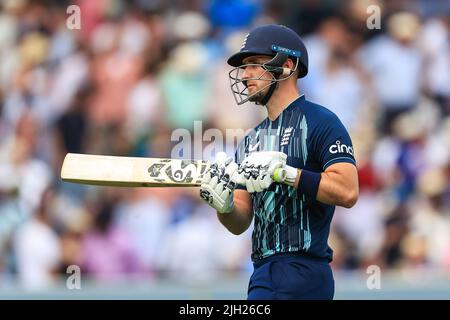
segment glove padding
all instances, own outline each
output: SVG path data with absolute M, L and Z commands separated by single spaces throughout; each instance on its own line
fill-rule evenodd
M 281 152 L 271 151 L 264 151 L 260 152 L 256 152 L 252 153 L 243 161 L 238 170 L 238 175 L 234 182 L 244 185 L 249 193 L 260 192 L 270 187 L 270 186 L 274 181 L 273 177 L 275 169 L 282 168 L 284 167 L 286 163 L 287 155 Z
M 207 172 L 204 175 L 200 190 L 200 197 L 220 213 L 228 213 L 232 211 L 234 207 L 233 192 L 236 187 L 236 183 L 234 181 L 236 178 L 238 166 L 233 160 L 233 158 L 229 157 L 223 152 L 219 152 L 216 157 L 215 161 L 211 165 Z

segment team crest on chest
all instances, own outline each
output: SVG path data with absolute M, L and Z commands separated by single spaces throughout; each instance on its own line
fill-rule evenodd
M 293 127 L 287 127 L 289 128 L 285 128 L 283 132 L 280 144 L 280 146 L 283 146 L 288 145 L 290 137 L 291 137 L 293 129 Z

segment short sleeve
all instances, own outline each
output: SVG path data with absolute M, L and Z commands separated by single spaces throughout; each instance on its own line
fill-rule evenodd
M 350 136 L 342 123 L 337 116 L 333 114 L 326 119 L 322 125 L 318 127 L 318 132 L 316 133 L 315 150 L 318 157 L 317 159 L 323 171 L 331 165 L 336 163 L 343 162 L 351 163 L 357 165 L 354 156 L 354 148 Z

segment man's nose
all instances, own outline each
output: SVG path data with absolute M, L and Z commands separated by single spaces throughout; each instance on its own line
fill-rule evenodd
M 242 79 L 245 80 L 251 77 L 250 76 L 249 68 L 243 68 L 242 75 Z
M 243 83 L 246 88 L 247 86 L 247 81 L 250 77 L 251 78 L 250 72 L 249 72 L 248 68 L 243 68 L 243 71 L 241 79 L 242 79 L 242 83 Z

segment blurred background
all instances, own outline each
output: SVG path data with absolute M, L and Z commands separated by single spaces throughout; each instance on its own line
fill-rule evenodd
M 212 209 L 200 201 L 197 189 L 107 188 L 61 183 L 59 173 L 64 155 L 69 152 L 132 156 L 171 157 L 173 129 L 183 128 L 193 132 L 193 121 L 202 121 L 203 132 L 209 128 L 247 130 L 259 123 L 266 115 L 264 108 L 252 105 L 236 106 L 229 87 L 227 57 L 238 50 L 248 29 L 260 24 L 280 23 L 291 27 L 302 36 L 309 52 L 309 75 L 299 81 L 299 87 L 309 100 L 325 105 L 342 119 L 353 139 L 359 171 L 360 195 L 358 203 L 351 209 L 336 208 L 329 242 L 335 253 L 332 264 L 336 280 L 336 299 L 450 298 L 450 2 L 437 0 L 346 0 L 262 0 L 137 0 L 131 1 L 109 0 L 2 0 L 0 15 L 0 299 L 45 298 L 244 299 L 252 267 L 250 255 L 251 229 L 239 237 L 230 234 L 220 225 Z M 72 31 L 67 26 L 67 9 L 73 3 L 81 9 L 81 29 Z M 381 271 L 381 290 L 369 290 L 367 267 L 377 265 Z M 67 268 L 75 264 L 81 268 L 81 290 L 69 290 L 66 285 L 71 275 Z M 369 29 L 366 23 L 370 4 L 380 7 L 381 29 Z

